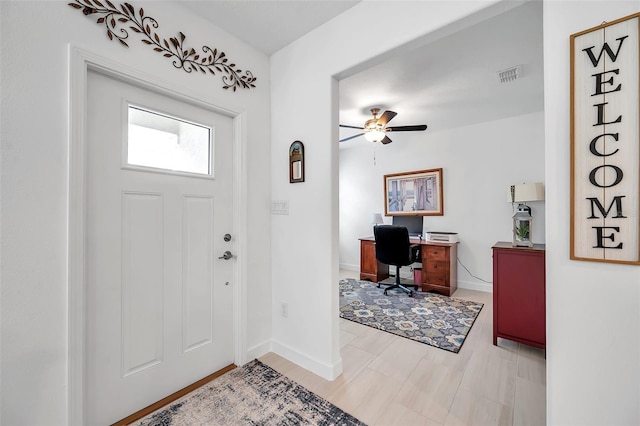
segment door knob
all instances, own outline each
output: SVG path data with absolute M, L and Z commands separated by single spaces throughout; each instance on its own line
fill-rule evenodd
M 218 258 L 219 259 L 229 260 L 230 259 L 234 256 L 233 255 L 230 251 L 225 251 L 223 255 Z

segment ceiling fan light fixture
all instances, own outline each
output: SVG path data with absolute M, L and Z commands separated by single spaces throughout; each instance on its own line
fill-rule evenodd
M 427 126 L 426 124 L 421 125 L 395 126 L 388 127 L 387 125 L 389 121 L 393 119 L 397 114 L 395 111 L 387 110 L 378 118 L 379 108 L 371 108 L 371 111 L 373 118 L 366 121 L 363 127 L 341 124 L 338 126 L 342 127 L 361 130 L 362 132 L 339 140 L 339 142 L 344 142 L 362 136 L 367 140 L 371 142 L 380 142 L 385 145 L 391 143 L 392 141 L 385 133 L 390 132 L 421 131 L 426 130 Z
M 364 135 L 364 136 L 368 141 L 373 142 L 378 142 L 385 138 L 385 132 L 380 130 L 374 129 L 375 130 L 366 131 Z

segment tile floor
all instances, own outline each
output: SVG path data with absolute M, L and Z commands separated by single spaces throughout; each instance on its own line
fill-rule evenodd
M 485 303 L 460 352 L 456 354 L 416 342 L 346 320 L 340 320 L 341 353 L 343 361 L 343 374 L 334 381 L 328 381 L 273 353 L 266 354 L 260 360 L 370 425 L 544 425 L 546 421 L 546 364 L 543 350 L 502 339 L 498 339 L 498 346 L 492 345 L 492 294 L 459 288 L 453 297 Z M 341 278 L 357 277 L 357 272 L 341 271 Z

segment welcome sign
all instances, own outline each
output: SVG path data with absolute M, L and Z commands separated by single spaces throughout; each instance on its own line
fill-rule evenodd
M 571 61 L 571 259 L 617 263 L 640 264 L 640 88 L 639 13 L 574 34 L 570 36 Z

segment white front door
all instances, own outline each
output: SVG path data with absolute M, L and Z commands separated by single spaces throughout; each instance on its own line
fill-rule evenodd
M 87 85 L 86 250 L 86 421 L 90 424 L 111 424 L 228 365 L 233 362 L 232 281 L 234 259 L 218 259 L 226 251 L 233 252 L 233 238 L 228 242 L 224 234 L 231 233 L 233 217 L 232 176 L 233 119 L 215 111 L 90 70 Z

